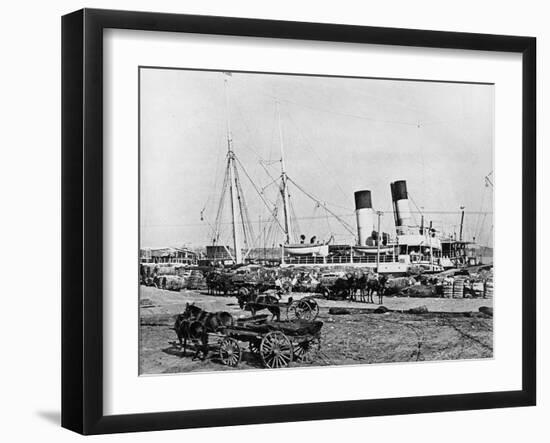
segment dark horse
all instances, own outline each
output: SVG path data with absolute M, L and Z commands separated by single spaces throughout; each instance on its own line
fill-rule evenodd
M 348 298 L 351 300 L 354 300 L 355 294 L 354 290 L 355 278 L 349 275 L 344 278 L 344 277 L 337 278 L 332 285 L 322 286 L 320 291 L 326 296 L 327 300 L 338 300 L 336 299 L 344 300 Z
M 199 307 L 192 304 L 187 303 L 185 311 L 177 316 L 174 326 L 179 342 L 180 346 L 183 350 L 182 356 L 186 354 L 187 339 L 201 343 L 196 352 L 194 358 L 202 352 L 202 359 L 206 358 L 208 347 L 208 333 L 214 333 L 225 327 L 233 326 L 234 320 L 231 314 L 225 311 L 211 312 L 206 311 Z
M 373 295 L 376 291 L 378 298 L 378 304 L 383 304 L 383 298 L 387 281 L 388 280 L 386 276 L 382 275 L 377 278 L 368 279 L 366 283 L 366 294 L 368 303 L 374 303 Z
M 357 294 L 359 292 L 359 300 L 363 302 L 365 301 L 365 297 L 367 286 L 367 281 L 368 283 L 367 276 L 364 274 L 358 275 L 360 276 L 354 275 L 348 276 L 349 296 L 349 301 L 358 301 Z
M 258 295 L 252 291 L 240 291 L 237 296 L 239 305 L 241 309 L 248 310 L 251 312 L 252 316 L 255 316 L 257 312 L 266 309 L 272 314 L 272 320 L 276 319 L 280 321 L 281 310 L 279 304 L 281 298 L 280 294 L 264 293 Z M 290 297 L 289 303 L 293 300 Z
M 209 295 L 215 295 L 222 294 L 225 296 L 234 290 L 234 286 L 232 283 L 230 276 L 218 273 L 219 272 L 212 272 L 206 275 L 206 282 Z

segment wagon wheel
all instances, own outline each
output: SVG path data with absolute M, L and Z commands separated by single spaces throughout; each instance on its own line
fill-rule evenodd
M 219 354 L 221 360 L 224 365 L 228 366 L 233 367 L 237 366 L 240 361 L 241 357 L 241 351 L 238 343 L 235 339 L 227 337 L 223 339 L 220 343 Z
M 293 347 L 291 342 L 285 334 L 279 331 L 272 331 L 265 335 L 261 340 L 259 352 L 264 366 L 268 368 L 279 368 L 288 366 L 293 357 Z
M 287 319 L 290 320 L 295 319 L 308 321 L 312 321 L 316 319 L 319 313 L 319 305 L 313 298 L 307 297 L 300 300 L 295 300 L 287 306 Z
M 314 360 L 320 351 L 321 347 L 321 342 L 319 337 L 315 337 L 313 338 L 304 340 L 300 342 L 295 346 L 294 355 L 295 359 L 305 362 L 310 362 Z

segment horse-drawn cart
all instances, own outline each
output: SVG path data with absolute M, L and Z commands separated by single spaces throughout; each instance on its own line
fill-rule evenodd
M 248 347 L 251 352 L 258 355 L 266 368 L 280 368 L 287 367 L 293 360 L 310 361 L 314 359 L 321 347 L 321 330 L 323 323 L 319 321 L 308 321 L 304 320 L 292 321 L 267 321 L 267 314 L 239 320 L 234 325 L 220 329 L 219 358 L 223 364 L 233 367 L 237 366 L 242 356 L 242 342 L 248 343 Z
M 230 313 L 224 311 L 208 312 L 197 306 L 188 303 L 184 312 L 178 315 L 173 328 L 177 334 L 180 346 L 185 354 L 188 341 L 195 344 L 195 357 L 200 356 L 205 359 L 210 350 L 217 351 L 221 362 L 228 366 L 235 366 L 240 362 L 242 354 L 240 343 L 248 343 L 248 347 L 251 352 L 258 355 L 266 368 L 279 368 L 288 366 L 293 359 L 309 361 L 315 357 L 320 348 L 321 321 L 314 321 L 320 309 L 314 299 L 307 297 L 287 304 L 287 316 L 292 319 L 285 321 L 267 321 L 268 315 L 255 315 L 255 307 L 252 317 L 235 320 Z
M 239 306 L 243 309 L 251 312 L 252 316 L 255 316 L 257 312 L 266 309 L 280 322 L 281 316 L 281 311 L 284 309 L 286 313 L 286 319 L 289 321 L 314 321 L 319 314 L 320 309 L 316 299 L 312 296 L 308 296 L 298 299 L 289 297 L 288 302 L 284 303 L 280 301 L 280 295 L 275 291 L 268 291 L 258 294 L 252 293 L 245 295 L 238 295 Z

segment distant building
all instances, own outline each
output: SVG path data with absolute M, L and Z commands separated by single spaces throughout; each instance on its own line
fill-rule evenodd
M 164 248 L 144 248 L 140 249 L 140 262 L 145 263 L 177 263 L 191 265 L 196 265 L 198 261 L 198 254 L 187 248 L 177 248 L 168 247 Z
M 211 260 L 226 260 L 231 259 L 234 253 L 232 248 L 225 246 L 206 246 L 206 259 Z
M 243 249 L 242 253 L 245 262 L 250 263 L 273 264 L 278 264 L 281 260 L 281 248 L 253 248 L 250 250 Z M 234 249 L 228 246 L 206 246 L 206 255 L 203 263 L 229 265 L 233 263 Z

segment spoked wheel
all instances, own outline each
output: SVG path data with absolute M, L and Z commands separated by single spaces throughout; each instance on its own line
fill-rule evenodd
M 219 355 L 221 360 L 223 364 L 228 366 L 233 367 L 237 366 L 240 361 L 241 357 L 241 351 L 238 342 L 234 339 L 229 337 L 224 339 L 220 342 Z
M 285 334 L 279 331 L 272 331 L 264 336 L 260 344 L 260 350 L 259 350 L 262 361 L 265 367 L 270 368 L 280 368 L 288 366 L 292 360 L 293 356 L 293 347 L 291 342 Z
M 294 351 L 294 355 L 295 359 L 301 361 L 305 362 L 309 362 L 314 361 L 320 351 L 321 347 L 321 342 L 319 337 L 313 337 L 315 338 L 305 340 L 300 342 L 295 346 Z
M 295 300 L 290 303 L 287 308 L 287 319 L 292 320 L 296 319 L 299 320 L 312 321 L 316 319 L 319 313 L 319 306 L 315 299 L 311 297 L 307 297 L 300 300 Z

